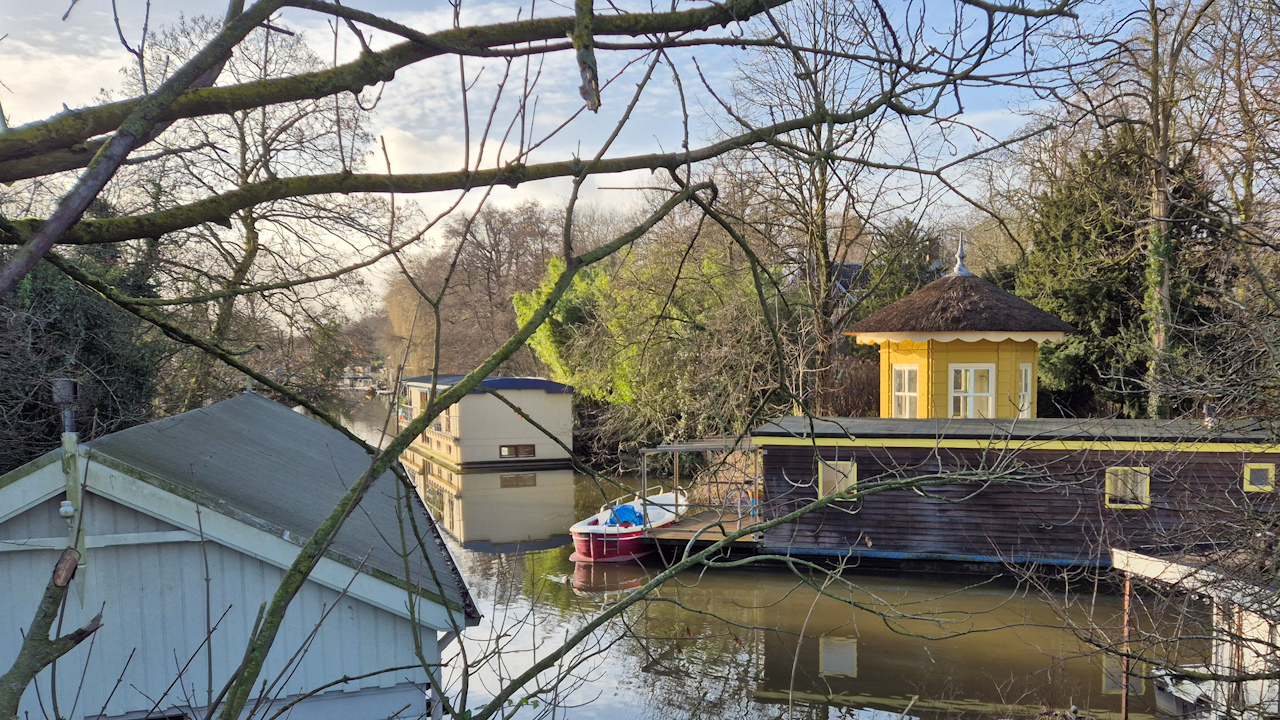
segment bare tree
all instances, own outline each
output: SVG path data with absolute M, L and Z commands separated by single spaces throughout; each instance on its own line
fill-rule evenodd
M 484 292 L 493 258 L 510 257 L 515 249 L 499 229 L 477 226 L 493 187 L 567 177 L 572 188 L 553 248 L 560 265 L 533 311 L 456 384 L 431 393 L 425 408 L 380 449 L 364 443 L 372 462 L 303 546 L 249 638 L 240 667 L 215 705 L 218 718 L 238 719 L 249 706 L 290 605 L 336 535 L 372 486 L 442 411 L 478 387 L 482 379 L 512 359 L 550 315 L 581 272 L 624 251 L 684 204 L 691 203 L 721 228 L 747 260 L 757 299 L 763 299 L 771 269 L 718 206 L 714 183 L 703 179 L 702 163 L 761 143 L 816 164 L 822 194 L 832 186 L 829 162 L 849 160 L 841 128 L 938 115 L 942 102 L 970 82 L 992 82 L 981 74 L 993 57 L 1015 53 L 1031 35 L 1063 13 L 1067 4 L 1007 5 L 965 0 L 947 6 L 951 21 L 936 26 L 934 12 L 912 14 L 909 34 L 899 35 L 895 19 L 876 1 L 796 15 L 822 25 L 818 47 L 777 14 L 787 0 L 738 0 L 699 9 L 596 14 L 590 2 L 578 2 L 574 17 L 524 17 L 502 24 L 463 26 L 429 34 L 360 10 L 316 0 L 261 0 L 247 7 L 233 0 L 223 27 L 143 95 L 68 112 L 0 134 L 0 178 L 12 181 L 43 180 L 54 173 L 85 168 L 40 218 L 3 220 L 0 240 L 15 247 L 0 275 L 0 294 L 5 294 L 42 259 L 165 334 L 308 409 L 349 436 L 338 419 L 270 373 L 252 366 L 218 329 L 219 307 L 212 323 L 190 325 L 155 308 L 239 298 L 263 303 L 283 292 L 304 294 L 386 258 L 400 270 L 425 306 L 435 332 L 430 373 L 439 373 L 445 302 L 459 277 L 450 271 L 434 288 L 415 284 L 401 253 L 432 231 L 447 211 L 410 232 L 398 233 L 403 194 L 459 192 L 449 206 L 466 214 L 458 236 L 457 257 L 482 258 L 471 281 Z M 391 81 L 401 67 L 434 61 L 435 67 L 458 68 L 465 137 L 463 167 L 399 174 L 386 158 L 386 172 L 360 172 L 341 146 L 338 167 L 316 167 L 310 159 L 295 166 L 248 152 L 228 165 L 230 180 L 121 217 L 87 220 L 84 210 L 115 182 L 128 181 L 120 169 L 130 163 L 183 162 L 201 152 L 174 147 L 155 158 L 132 154 L 164 133 L 200 126 L 214 116 L 241 118 L 254 130 L 235 137 L 260 140 L 272 125 L 255 119 L 278 112 L 290 117 L 290 104 L 327 99 Z M 665 67 L 674 67 L 673 89 L 690 87 L 670 58 L 686 46 L 707 45 L 771 52 L 792 58 L 801 75 L 818 71 L 828 58 L 857 58 L 860 92 L 832 95 L 819 83 L 805 102 L 751 118 L 729 111 L 733 129 L 714 142 L 673 151 L 621 156 L 615 148 Z M 761 531 L 851 497 L 965 479 L 954 475 L 930 475 L 868 484 L 778 515 L 683 557 L 582 626 L 501 687 L 480 707 L 468 708 L 465 687 L 447 711 L 477 719 L 505 715 L 507 704 L 555 681 L 584 640 L 688 567 L 715 566 L 720 549 L 739 535 Z M 224 254 L 228 268 L 197 296 L 135 297 L 53 248 L 57 245 L 145 244 L 172 234 L 183 234 L 209 254 Z M 387 196 L 386 235 L 375 248 L 362 238 L 352 255 L 334 264 L 319 245 L 290 245 L 289 233 L 253 236 L 262 204 L 361 193 Z M 237 47 L 261 38 L 260 50 L 274 43 L 275 13 L 285 6 L 340 19 L 362 47 L 357 59 L 328 69 L 285 68 L 277 75 L 264 65 L 243 78 L 222 74 Z M 646 214 L 601 240 L 583 243 L 576 227 L 588 178 L 636 169 L 667 170 L 672 179 Z M 532 61 L 571 50 L 579 72 L 585 103 L 560 124 L 537 135 L 532 114 L 540 71 Z M 549 139 L 576 131 L 572 118 L 602 108 L 620 108 L 611 131 L 591 151 L 567 160 L 542 160 Z M 819 193 L 817 210 L 806 214 L 805 243 L 829 243 L 831 204 Z M 500 78 L 481 120 L 474 117 L 477 71 L 475 61 Z M 265 241 L 293 265 L 281 276 L 251 274 Z M 230 247 L 208 224 L 240 222 L 245 247 Z M 307 221 L 333 221 L 345 212 L 319 205 L 304 212 Z M 370 46 L 369 28 L 405 39 L 380 50 Z M 340 108 L 327 138 L 352 137 Z M 942 172 L 918 166 L 914 156 L 888 164 L 891 169 Z M 597 58 L 616 55 L 622 69 L 608 76 Z M 713 28 L 753 21 L 748 37 Z M 808 400 L 784 380 L 779 390 L 802 407 Z M 822 278 L 841 254 L 817 253 Z M 36 624 L 26 642 L 40 645 L 48 626 Z M 622 77 L 639 80 L 626 93 L 615 88 Z M 840 44 L 836 27 L 859 30 Z M 793 133 L 810 134 L 814 143 L 797 144 Z M 985 469 L 983 482 L 1001 478 L 1002 472 Z M 775 328 L 769 330 L 775 352 L 781 348 Z M 969 32 L 970 19 L 981 23 L 982 32 Z M 17 711 L 4 704 L 0 719 Z M 436 680 L 439 668 L 422 668 Z

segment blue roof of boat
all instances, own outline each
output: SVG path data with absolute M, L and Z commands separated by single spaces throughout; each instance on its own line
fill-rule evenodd
M 490 376 L 481 381 L 481 386 L 493 390 L 542 390 L 549 393 L 571 394 L 575 391 L 572 386 L 538 377 L 506 377 Z M 467 376 L 460 374 L 441 374 L 437 376 L 437 387 L 444 388 L 451 387 L 462 381 Z M 408 385 L 430 387 L 432 380 L 430 374 L 406 379 L 402 382 Z M 472 393 L 479 393 L 484 391 L 476 388 Z

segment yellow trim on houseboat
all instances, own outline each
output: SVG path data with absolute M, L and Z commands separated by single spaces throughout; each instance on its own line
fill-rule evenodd
M 1280 445 L 1254 443 L 1115 441 L 1100 439 L 1078 440 L 1056 440 L 1029 438 L 1022 439 L 906 438 L 862 437 L 854 438 L 833 438 L 829 437 L 809 438 L 769 436 L 753 436 L 753 443 L 760 448 L 768 445 L 834 447 L 880 447 L 970 449 L 996 448 L 1015 450 L 1105 450 L 1125 452 L 1139 452 L 1270 453 L 1280 453 Z

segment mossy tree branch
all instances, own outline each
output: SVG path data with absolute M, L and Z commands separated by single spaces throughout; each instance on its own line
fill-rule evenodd
M 157 236 L 206 223 L 225 224 L 236 211 L 266 202 L 320 194 L 385 193 L 408 194 L 458 190 L 502 184 L 514 187 L 527 182 L 586 174 L 610 174 L 638 170 L 673 170 L 688 164 L 705 161 L 754 144 L 771 142 L 780 136 L 819 123 L 855 123 L 883 110 L 889 96 L 884 94 L 853 111 L 838 113 L 817 113 L 760 127 L 688 152 L 659 153 L 594 160 L 588 168 L 579 160 L 528 165 L 512 164 L 488 170 L 463 170 L 435 173 L 389 175 L 384 173 L 339 173 L 267 180 L 178 207 L 138 216 L 82 221 L 64 233 L 59 243 L 77 245 L 103 244 Z M 41 229 L 44 221 L 37 219 L 0 222 L 0 244 L 19 244 Z
M 0 296 L 7 294 L 21 277 L 28 273 L 72 225 L 76 223 L 130 154 L 162 120 L 161 116 L 181 94 L 196 83 L 208 81 L 207 73 L 224 62 L 226 57 L 245 36 L 268 18 L 284 0 L 259 0 L 250 9 L 230 22 L 206 45 L 171 76 L 153 93 L 137 103 L 108 140 L 89 162 L 85 171 L 70 190 L 62 196 L 54 212 L 19 250 L 13 254 L 0 272 Z
M 226 113 L 299 100 L 313 100 L 344 92 L 358 92 L 376 83 L 391 80 L 397 70 L 423 60 L 447 54 L 487 55 L 492 48 L 564 38 L 574 30 L 575 17 L 559 17 L 450 29 L 400 43 L 378 52 L 362 54 L 357 60 L 325 70 L 234 85 L 190 90 L 163 109 L 157 120 L 169 120 Z M 5 170 L 9 162 L 61 151 L 86 154 L 86 141 L 117 128 L 146 100 L 135 98 L 58 114 L 53 118 L 13 128 L 0 136 L 0 181 L 18 180 Z M 592 34 L 599 36 L 641 36 L 702 30 L 748 19 L 790 0 L 731 0 L 726 3 L 690 10 L 595 17 Z M 350 14 L 344 7 L 321 2 L 273 0 L 273 7 L 286 4 L 342 16 Z M 47 174 L 27 163 L 19 174 L 25 177 Z

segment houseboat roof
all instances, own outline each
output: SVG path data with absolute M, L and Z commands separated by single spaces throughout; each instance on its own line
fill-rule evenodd
M 1047 333 L 1055 336 L 1075 331 L 1074 327 L 1051 314 L 977 276 L 957 272 L 938 279 L 900 300 L 887 306 L 851 326 L 845 333 L 852 336 L 912 333 Z
M 481 387 L 493 390 L 542 390 L 548 393 L 559 394 L 572 394 L 574 390 L 573 386 L 538 377 L 507 377 L 489 376 L 481 381 Z M 467 376 L 462 374 L 439 374 L 436 379 L 437 388 L 453 387 Z M 402 382 L 410 386 L 430 388 L 433 376 L 425 375 L 405 379 Z M 471 393 L 482 393 L 484 390 L 476 389 Z
M 791 416 L 768 422 L 751 432 L 758 446 L 783 439 L 802 440 L 866 440 L 870 439 L 935 440 L 1015 440 L 1032 442 L 1045 441 L 1155 443 L 1218 443 L 1264 445 L 1276 445 L 1277 437 L 1255 421 L 1221 421 L 1211 425 L 1190 420 L 1113 419 L 1104 418 L 968 419 L 832 418 L 811 418 Z
M 89 461 L 107 463 L 109 458 L 137 470 L 140 480 L 192 497 L 210 509 L 239 519 L 300 546 L 310 538 L 354 482 L 370 467 L 371 457 L 357 444 L 337 430 L 257 394 L 248 392 L 222 402 L 100 437 L 89 443 Z M 412 493 L 408 504 L 395 476 L 389 470 L 377 479 L 355 512 L 347 519 L 328 553 L 335 560 L 464 609 L 469 625 L 478 622 L 480 616 L 457 566 L 420 500 Z M 412 571 L 407 579 L 403 552 L 397 549 L 399 534 L 386 532 L 387 527 L 398 527 L 402 513 L 410 506 L 419 511 L 416 518 L 423 541 L 411 560 Z

